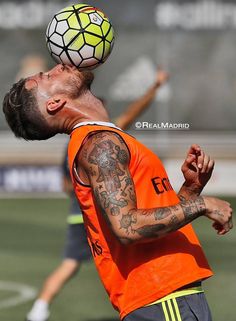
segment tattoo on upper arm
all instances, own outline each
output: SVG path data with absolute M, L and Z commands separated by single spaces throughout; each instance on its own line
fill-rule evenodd
M 103 205 L 104 208 L 106 209 L 110 208 L 112 216 L 113 215 L 118 215 L 120 212 L 120 208 L 122 208 L 129 204 L 128 203 L 124 198 L 119 198 L 118 200 L 117 196 L 118 192 L 116 191 L 112 193 L 108 194 L 107 191 L 104 191 L 100 193 L 100 195 Z
M 99 133 L 94 135 L 91 139 L 95 139 L 93 146 L 89 152 L 85 153 L 89 166 L 88 172 L 90 176 L 96 178 L 97 187 L 95 189 L 95 194 L 97 202 L 103 210 L 103 213 L 108 211 L 112 216 L 116 216 L 120 214 L 122 208 L 128 205 L 129 198 L 132 202 L 136 202 L 135 192 L 132 180 L 124 169 L 124 165 L 128 164 L 129 156 L 127 150 L 118 144 L 122 141 L 122 145 L 124 142 L 120 137 L 117 144 L 104 133 Z
M 120 177 L 122 177 L 125 173 L 120 167 L 120 162 L 117 153 L 115 153 L 115 145 L 109 138 L 108 140 L 97 143 L 88 157 L 88 161 L 89 163 L 97 165 L 98 169 L 98 175 L 97 182 L 104 182 L 106 189 L 109 193 L 116 191 L 117 189 L 121 187 L 120 181 Z
M 126 164 L 128 161 L 128 155 L 126 151 L 120 148 L 121 147 L 116 145 L 115 148 L 117 152 L 117 156 L 118 160 L 121 164 Z
M 122 191 L 121 195 L 123 196 L 127 196 L 127 193 L 124 191 L 128 188 L 126 187 L 132 186 L 132 181 L 130 177 L 126 176 L 121 180 L 121 183 L 124 179 L 126 185 L 125 186 L 123 190 Z
M 93 191 L 96 202 L 97 207 L 98 206 L 102 213 L 109 225 L 111 225 L 110 222 L 110 221 L 106 212 L 104 209 L 104 208 L 101 203 L 100 198 L 99 191 L 97 187 L 93 190 Z
M 92 167 L 91 165 L 89 168 L 89 174 L 92 176 L 96 176 L 97 174 L 97 173 Z

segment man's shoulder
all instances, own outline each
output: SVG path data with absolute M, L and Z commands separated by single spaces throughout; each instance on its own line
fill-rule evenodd
M 95 146 L 103 146 L 103 148 L 108 147 L 110 143 L 111 144 L 125 145 L 125 141 L 121 134 L 116 131 L 115 131 L 108 129 L 96 129 L 96 130 L 89 132 L 84 139 L 81 145 L 81 150 L 91 148 Z
M 80 151 L 78 155 L 78 162 L 83 165 L 87 167 L 88 163 L 92 164 L 97 162 L 98 158 L 105 161 L 105 159 L 114 159 L 122 154 L 125 155 L 125 154 L 129 155 L 127 146 L 122 137 L 118 133 L 111 131 L 102 130 L 98 132 L 94 132 L 89 135 L 84 143 L 81 147 Z

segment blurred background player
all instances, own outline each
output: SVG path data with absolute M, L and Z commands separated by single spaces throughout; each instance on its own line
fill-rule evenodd
M 20 65 L 18 73 L 16 75 L 15 80 L 17 81 L 21 79 L 29 76 L 40 71 L 45 71 L 47 68 L 47 64 L 45 59 L 40 55 L 35 53 L 31 53 L 23 57 L 20 62 Z
M 53 300 L 63 287 L 77 272 L 82 262 L 91 258 L 91 251 L 87 241 L 86 233 L 83 221 L 81 210 L 74 192 L 70 177 L 67 159 L 67 148 L 66 150 L 62 166 L 63 176 L 63 188 L 70 198 L 70 214 L 67 219 L 68 224 L 65 248 L 64 253 L 64 258 L 60 265 L 51 273 L 45 281 L 37 299 L 34 303 L 32 308 L 27 315 L 27 321 L 46 321 L 50 316 L 49 306 Z M 122 114 L 113 121 L 120 128 L 124 130 L 128 128 L 131 124 L 151 103 L 154 99 L 158 89 L 168 80 L 168 75 L 164 70 L 158 69 L 155 82 L 142 97 L 130 104 Z

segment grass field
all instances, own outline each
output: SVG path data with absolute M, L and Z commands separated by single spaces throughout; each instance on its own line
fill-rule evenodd
M 25 320 L 25 316 L 32 304 L 32 300 L 6 308 L 1 308 L 1 302 L 15 295 L 14 289 L 1 289 L 1 281 L 23 284 L 39 289 L 44 279 L 60 262 L 64 242 L 66 214 L 68 210 L 68 201 L 64 199 L 0 199 L 0 206 L 1 219 L 0 232 L 0 320 L 9 321 Z M 202 218 L 194 223 L 210 263 L 216 275 L 205 283 L 205 290 L 213 315 L 213 321 L 235 321 L 236 275 L 236 257 L 235 253 L 236 241 L 236 234 L 234 230 L 224 237 L 217 236 L 207 219 Z M 99 280 L 92 261 L 82 266 L 79 274 L 68 284 L 57 298 L 51 308 L 51 313 L 50 321 L 113 321 L 118 320 L 117 314 L 112 308 Z M 236 199 L 231 199 L 234 208 L 236 209 Z

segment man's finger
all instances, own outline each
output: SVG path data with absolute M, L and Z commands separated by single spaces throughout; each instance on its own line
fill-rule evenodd
M 192 154 L 191 154 L 187 155 L 187 156 L 185 160 L 186 163 L 189 164 L 193 164 L 191 163 L 196 162 L 196 155 Z
M 210 161 L 210 157 L 207 155 L 204 156 L 204 157 L 202 166 L 201 173 L 205 173 L 207 171 L 208 165 Z
M 201 151 L 201 149 L 199 145 L 197 144 L 193 144 L 190 146 L 190 150 L 189 148 L 187 155 L 189 154 L 193 154 L 200 155 Z
M 207 167 L 206 172 L 207 173 L 208 173 L 214 169 L 215 161 L 211 159 L 210 160 Z
M 232 217 L 229 221 L 229 228 L 232 229 L 233 227 L 233 222 Z
M 200 155 L 197 157 L 197 165 L 199 169 L 202 169 L 203 167 L 204 160 L 205 154 L 201 149 Z

